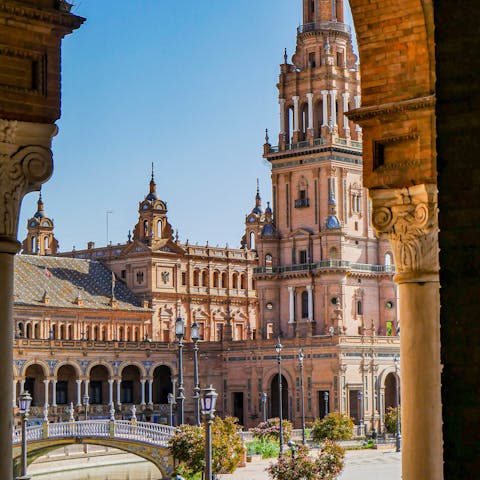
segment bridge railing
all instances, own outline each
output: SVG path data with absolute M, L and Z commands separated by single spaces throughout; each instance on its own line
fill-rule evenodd
M 66 438 L 83 437 L 112 438 L 133 440 L 138 442 L 167 447 L 169 439 L 174 435 L 175 431 L 174 427 L 159 424 L 143 422 L 135 422 L 124 420 L 117 420 L 113 422 L 109 420 L 88 420 L 84 421 L 52 423 L 40 425 L 30 426 L 26 428 L 27 442 L 37 440 L 52 438 Z M 17 444 L 21 442 L 21 428 L 16 428 L 13 433 L 13 443 Z

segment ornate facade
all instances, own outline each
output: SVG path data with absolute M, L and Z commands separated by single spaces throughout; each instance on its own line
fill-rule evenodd
M 177 317 L 185 318 L 187 343 L 194 320 L 200 327 L 200 385 L 214 384 L 221 397 L 219 414 L 233 414 L 247 427 L 257 423 L 262 414 L 262 392 L 268 393 L 267 415 L 279 415 L 278 360 L 274 349 L 279 336 L 282 343 L 282 414 L 299 425 L 301 406 L 301 377 L 305 383 L 305 414 L 309 421 L 334 409 L 348 414 L 369 430 L 382 430 L 385 409 L 395 404 L 394 356 L 398 354 L 397 294 L 393 282 L 393 253 L 385 240 L 377 239 L 370 221 L 370 204 L 362 180 L 361 129 L 343 114 L 360 103 L 359 76 L 348 27 L 343 21 L 343 4 L 338 0 L 334 11 L 320 2 L 304 3 L 304 25 L 298 29 L 297 50 L 290 64 L 286 55 L 280 74 L 280 130 L 278 147 L 272 147 L 267 136 L 263 154 L 272 166 L 272 204 L 264 209 L 258 187 L 253 209 L 246 217 L 246 232 L 240 249 L 181 244 L 167 218 L 167 204 L 159 197 L 153 174 L 146 197 L 138 204 L 138 221 L 126 243 L 97 248 L 91 241 L 85 249 L 54 255 L 53 222 L 47 217 L 40 200 L 37 212 L 29 222 L 23 257 L 17 258 L 19 284 L 15 307 L 15 393 L 29 385 L 40 416 L 45 408 L 53 419 L 65 415 L 65 406 L 72 401 L 80 414 L 84 397 L 87 393 L 92 415 L 105 416 L 112 402 L 120 415 L 127 415 L 133 403 L 146 419 L 166 421 L 166 394 L 176 390 L 178 366 L 174 324 Z M 185 349 L 186 420 L 193 420 L 193 386 L 192 350 L 188 343 Z M 33 268 L 40 277 L 34 293 L 24 286 L 34 279 L 28 274 Z M 305 355 L 304 368 L 300 371 L 298 356 L 300 347 Z

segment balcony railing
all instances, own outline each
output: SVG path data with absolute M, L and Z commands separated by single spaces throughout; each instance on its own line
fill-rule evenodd
M 287 143 L 281 149 L 280 145 L 274 146 L 270 146 L 269 153 L 277 153 L 311 148 L 315 147 L 319 147 L 327 144 L 326 139 L 322 138 L 315 138 L 312 143 L 310 140 L 293 143 Z M 362 142 L 354 140 L 335 137 L 332 142 L 333 145 L 348 147 L 358 149 L 362 149 Z
M 342 260 L 324 260 L 314 263 L 296 264 L 288 266 L 266 267 L 258 267 L 254 268 L 254 274 L 276 274 L 288 272 L 328 269 L 341 269 L 377 273 L 395 273 L 395 267 L 391 265 L 378 265 L 358 263 Z
M 304 208 L 309 207 L 309 199 L 307 198 L 300 198 L 295 200 L 295 208 Z
M 297 28 L 297 33 L 299 34 L 321 30 L 333 30 L 349 34 L 351 34 L 351 30 L 350 26 L 342 22 L 337 22 L 332 21 L 328 22 L 315 22 L 302 25 Z

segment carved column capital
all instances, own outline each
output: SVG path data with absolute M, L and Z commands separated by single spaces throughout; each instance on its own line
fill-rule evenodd
M 437 186 L 433 184 L 422 184 L 406 188 L 398 189 L 375 189 L 369 191 L 372 202 L 372 224 L 379 235 L 389 239 L 393 249 L 397 274 L 394 280 L 398 283 L 423 282 L 438 281 L 439 264 L 438 253 L 438 225 Z
M 49 179 L 53 170 L 53 162 L 51 148 L 51 141 L 57 130 L 57 126 L 50 124 L 40 124 L 16 121 L 0 120 L 0 251 L 11 253 L 16 253 L 20 247 L 17 240 L 18 220 L 21 203 L 25 194 L 39 189 L 41 185 Z

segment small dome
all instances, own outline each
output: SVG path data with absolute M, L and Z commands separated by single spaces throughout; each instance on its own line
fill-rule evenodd
M 340 227 L 340 223 L 337 217 L 332 215 L 331 215 L 327 218 L 326 225 L 327 229 L 339 229 Z
M 265 209 L 265 213 L 268 214 L 272 214 L 272 210 L 270 206 L 270 202 L 267 202 L 267 208 Z
M 150 192 L 146 197 L 145 200 L 152 202 L 159 200 L 159 198 L 155 190 L 154 192 Z
M 262 208 L 259 206 L 255 206 L 252 210 L 251 214 L 252 213 L 253 213 L 257 215 L 261 215 L 263 212 Z
M 262 231 L 262 235 L 265 236 L 273 236 L 276 234 L 274 226 L 270 223 L 268 223 L 263 227 Z

